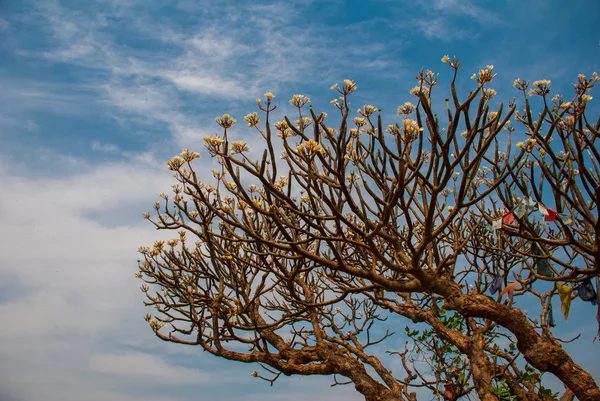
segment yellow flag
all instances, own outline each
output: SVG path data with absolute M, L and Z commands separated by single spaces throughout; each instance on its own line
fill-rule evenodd
M 567 321 L 570 307 L 571 300 L 571 296 L 572 288 L 568 286 L 559 284 L 557 283 L 556 285 L 561 302 L 561 311 L 563 315 L 565 321 Z

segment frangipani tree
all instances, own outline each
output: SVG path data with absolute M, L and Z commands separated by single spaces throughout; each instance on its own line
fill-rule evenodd
M 157 336 L 165 341 L 200 346 L 213 355 L 235 361 L 260 364 L 265 371 L 252 374 L 273 383 L 280 375 L 332 375 L 335 385 L 352 383 L 367 400 L 417 400 L 416 389 L 427 388 L 439 399 L 544 400 L 558 397 L 541 384 L 541 373 L 552 372 L 565 386 L 564 399 L 599 400 L 600 391 L 591 374 L 576 364 L 553 333 L 552 299 L 559 300 L 566 319 L 572 297 L 596 301 L 593 279 L 600 273 L 599 223 L 600 185 L 599 121 L 586 116 L 590 90 L 599 78 L 578 76 L 574 97 L 567 102 L 558 95 L 550 99 L 550 82 L 516 80 L 514 86 L 522 93 L 524 110 L 518 112 L 516 100 L 490 109 L 495 91 L 488 87 L 495 77 L 492 65 L 473 75 L 476 85 L 464 100 L 457 95 L 458 59 L 442 58 L 453 74 L 444 110 L 438 117 L 432 95 L 439 75 L 422 70 L 411 93 L 415 100 L 398 107 L 398 123 L 384 127 L 380 110 L 368 104 L 351 114 L 350 99 L 357 86 L 350 79 L 332 87 L 340 96 L 332 102 L 341 117 L 335 120 L 313 110 L 307 97 L 295 94 L 290 102 L 297 110 L 297 116 L 276 121 L 274 94 L 267 93 L 257 101 L 259 110 L 243 119 L 262 136 L 264 153 L 257 161 L 250 158 L 248 144 L 230 137 L 236 120 L 227 114 L 215 119 L 224 133 L 203 139 L 209 154 L 219 163 L 212 183 L 202 182 L 192 163 L 200 154 L 186 150 L 167 163 L 178 183 L 173 188 L 174 195 L 156 203 L 157 216 L 145 215 L 158 229 L 178 230 L 177 238 L 141 248 L 138 278 L 157 316 L 145 316 Z M 384 319 L 404 322 L 407 345 L 399 348 Z M 537 301 L 537 318 L 529 317 L 519 306 L 524 294 Z M 514 135 L 525 140 L 513 143 Z M 535 109 L 528 98 L 535 96 Z

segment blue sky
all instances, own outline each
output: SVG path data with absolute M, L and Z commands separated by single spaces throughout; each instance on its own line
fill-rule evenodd
M 492 1 L 427 0 L 401 1 L 282 1 L 50 0 L 28 1 L 7 0 L 0 2 L 0 214 L 0 320 L 0 401 L 106 400 L 123 401 L 210 400 L 359 400 L 352 388 L 330 388 L 328 378 L 285 378 L 272 387 L 249 376 L 256 367 L 218 360 L 195 349 L 160 343 L 143 320 L 143 296 L 135 279 L 137 246 L 150 243 L 160 235 L 140 217 L 172 183 L 164 162 L 185 147 L 202 153 L 197 170 L 210 163 L 202 144 L 202 137 L 218 132 L 214 117 L 230 111 L 240 122 L 245 114 L 256 110 L 254 100 L 268 90 L 274 92 L 284 113 L 292 93 L 309 95 L 315 108 L 332 113 L 330 85 L 349 77 L 360 87 L 353 101 L 357 108 L 367 102 L 383 109 L 385 119 L 393 120 L 396 107 L 410 99 L 415 74 L 422 66 L 440 73 L 440 85 L 448 83 L 451 70 L 440 62 L 442 55 L 458 55 L 463 65 L 460 89 L 463 96 L 474 85 L 468 76 L 490 63 L 499 74 L 493 86 L 505 102 L 518 94 L 511 86 L 514 78 L 552 79 L 554 91 L 567 93 L 577 74 L 600 70 L 600 30 L 595 22 L 600 12 L 599 2 L 578 0 Z M 574 301 L 569 326 L 557 319 L 564 335 L 583 331 L 582 341 L 571 347 L 579 364 L 591 370 L 599 354 L 589 352 L 595 326 L 592 306 Z M 235 136 L 258 145 L 254 132 L 238 124 Z

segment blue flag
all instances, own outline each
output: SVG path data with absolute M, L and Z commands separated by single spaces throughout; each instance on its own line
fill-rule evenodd
M 502 285 L 502 278 L 499 276 L 495 276 L 491 283 L 490 284 L 490 291 L 492 295 L 499 291 Z
M 597 295 L 590 278 L 588 278 L 582 282 L 582 283 L 578 288 L 578 294 L 580 298 L 584 301 L 593 303 L 591 305 L 597 305 Z
M 549 304 L 547 315 L 546 317 L 549 327 L 555 327 L 556 325 L 555 321 L 554 320 L 552 306 L 551 301 Z

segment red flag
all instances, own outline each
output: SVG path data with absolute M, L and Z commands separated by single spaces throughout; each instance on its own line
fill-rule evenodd
M 557 213 L 557 212 L 549 208 L 546 208 L 546 211 L 548 213 L 544 215 L 544 219 L 542 219 L 546 222 L 552 222 L 556 220 L 558 214 Z
M 444 384 L 444 399 L 447 400 L 453 400 L 455 396 L 455 394 L 454 387 L 450 384 Z
M 511 211 L 506 214 L 502 217 L 503 224 L 511 224 L 515 219 L 515 217 L 512 211 Z

